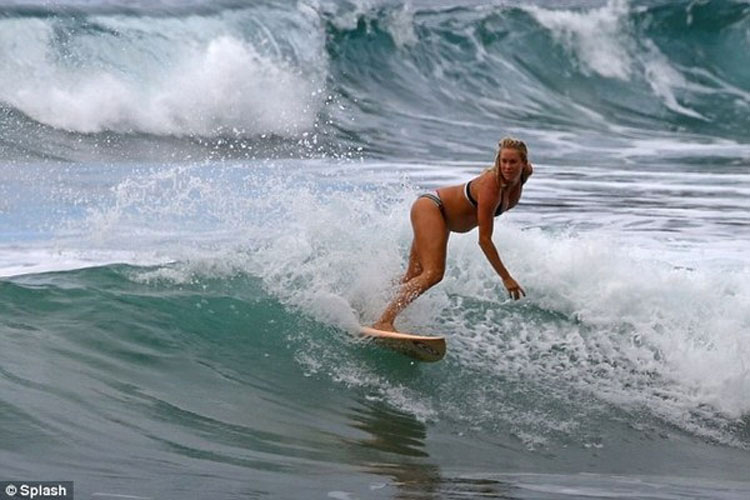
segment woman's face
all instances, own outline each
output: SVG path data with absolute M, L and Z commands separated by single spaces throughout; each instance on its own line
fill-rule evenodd
M 500 164 L 499 166 L 502 177 L 507 181 L 513 182 L 519 179 L 525 163 L 522 158 L 521 154 L 518 150 L 509 148 L 502 148 L 499 159 Z

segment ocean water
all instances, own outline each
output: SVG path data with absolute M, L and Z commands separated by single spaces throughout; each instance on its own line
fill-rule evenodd
M 0 481 L 74 481 L 78 499 L 391 498 L 558 498 L 750 499 L 750 5 L 747 1 L 565 0 L 528 2 L 460 0 L 278 1 L 6 1 L 0 8 Z M 468 180 L 492 161 L 498 139 L 508 134 L 527 141 L 535 171 L 517 208 L 496 220 L 494 240 L 505 263 L 528 296 L 512 302 L 478 248 L 476 232 L 451 237 L 446 278 L 406 310 L 397 324 L 405 330 L 446 334 L 449 352 L 443 362 L 423 365 L 354 338 L 353 329 L 378 317 L 404 267 L 411 236 L 407 210 L 420 191 Z

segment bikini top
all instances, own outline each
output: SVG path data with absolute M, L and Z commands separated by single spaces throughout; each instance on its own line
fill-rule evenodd
M 471 194 L 470 187 L 472 181 L 470 181 L 465 184 L 464 189 L 464 193 L 467 200 L 472 206 L 476 208 L 478 204 Z M 528 175 L 525 175 L 525 171 L 521 175 L 521 185 L 523 186 L 528 179 Z M 497 216 L 502 213 L 502 200 L 496 210 L 494 215 Z

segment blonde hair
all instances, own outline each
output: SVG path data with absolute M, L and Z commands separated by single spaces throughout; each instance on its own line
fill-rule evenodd
M 514 149 L 520 153 L 522 161 L 526 164 L 528 164 L 528 149 L 526 145 L 522 140 L 507 136 L 498 141 L 498 148 L 493 166 L 487 168 L 484 172 L 493 171 L 499 179 L 503 178 L 499 174 L 499 162 L 501 153 L 503 149 Z M 525 166 L 523 170 L 527 170 Z
M 496 154 L 495 161 L 495 168 L 498 164 L 498 162 L 502 149 L 514 149 L 518 151 L 521 155 L 523 162 L 526 163 L 528 162 L 528 149 L 525 143 L 521 140 L 511 137 L 503 137 L 498 143 L 498 150 Z

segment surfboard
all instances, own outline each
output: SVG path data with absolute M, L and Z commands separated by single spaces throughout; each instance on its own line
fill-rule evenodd
M 379 330 L 369 327 L 361 326 L 359 331 L 362 336 L 372 339 L 380 344 L 420 361 L 431 362 L 435 362 L 440 360 L 445 356 L 446 348 L 445 338 L 442 336 L 426 336 L 397 332 L 391 332 Z

